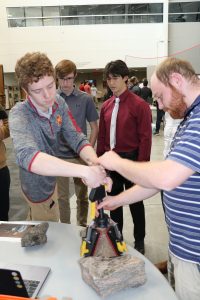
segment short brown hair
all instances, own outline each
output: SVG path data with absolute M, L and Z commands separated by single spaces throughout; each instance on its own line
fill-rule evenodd
M 31 52 L 33 53 L 28 53 L 26 54 L 17 61 L 15 68 L 15 73 L 18 80 L 18 85 L 26 90 L 27 90 L 28 85 L 29 83 L 38 82 L 40 78 L 44 77 L 46 75 L 55 77 L 54 70 L 52 63 L 48 57 L 44 53 L 36 52 Z
M 129 81 L 134 85 L 138 84 L 139 82 L 138 78 L 136 76 L 132 76 Z
M 165 85 L 168 86 L 172 85 L 170 83 L 170 75 L 173 73 L 179 73 L 189 81 L 193 82 L 194 84 L 198 79 L 198 78 L 191 64 L 187 61 L 183 60 L 173 57 L 168 57 L 170 58 L 165 59 L 157 68 L 155 73 L 157 78 Z
M 66 60 L 66 59 L 61 61 L 56 65 L 55 69 L 56 77 L 61 79 L 65 77 L 67 75 L 71 73 L 74 73 L 75 76 L 77 72 L 77 69 L 75 63 L 70 60 Z

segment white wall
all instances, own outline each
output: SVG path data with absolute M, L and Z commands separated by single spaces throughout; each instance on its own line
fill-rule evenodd
M 200 74 L 200 22 L 194 23 L 189 23 L 185 22 L 187 23 L 175 23 L 169 24 L 169 55 L 171 55 L 190 61 L 194 68 L 197 74 Z
M 100 25 L 81 25 L 50 27 L 45 27 L 7 28 L 7 18 L 5 6 L 9 6 L 14 7 L 22 5 L 26 6 L 37 5 L 85 4 L 98 3 L 111 3 L 111 1 L 75 1 L 45 1 L 5 0 L 1 1 L 0 14 L 0 61 L 4 67 L 4 72 L 13 72 L 16 60 L 29 51 L 41 51 L 46 53 L 52 60 L 55 63 L 64 58 L 70 59 L 76 62 L 78 68 L 87 69 L 100 68 L 104 68 L 107 63 L 111 60 L 119 59 L 126 60 L 129 67 L 145 67 L 156 63 L 156 57 L 162 55 L 164 50 L 163 46 L 159 41 L 163 39 L 164 33 L 164 27 L 163 23 L 151 24 L 134 24 Z M 118 3 L 126 3 L 134 1 L 118 1 Z M 140 1 L 145 3 L 148 1 Z
M 4 72 L 14 72 L 14 67 L 17 59 L 29 51 L 41 51 L 47 53 L 55 65 L 60 60 L 64 58 L 70 59 L 76 62 L 79 69 L 93 69 L 104 68 L 108 61 L 118 59 L 122 59 L 126 61 L 129 67 L 144 67 L 156 65 L 161 61 L 164 56 L 168 55 L 168 46 L 170 55 L 180 52 L 180 57 L 190 60 L 198 73 L 200 73 L 200 47 L 192 48 L 195 45 L 200 45 L 200 22 L 194 23 L 177 23 L 169 24 L 169 32 L 168 34 L 167 11 L 168 0 L 154 0 L 149 2 L 163 2 L 165 5 L 164 23 L 150 24 L 85 25 L 81 25 L 50 27 L 42 27 L 8 28 L 7 22 L 6 7 L 27 6 L 72 5 L 95 4 L 128 3 L 133 3 L 137 1 L 126 0 L 86 0 L 0 0 L 0 62 L 4 67 Z M 137 2 L 147 3 L 148 1 L 144 0 L 138 0 Z

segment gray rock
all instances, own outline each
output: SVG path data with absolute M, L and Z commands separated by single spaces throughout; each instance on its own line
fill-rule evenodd
M 21 239 L 21 246 L 24 247 L 33 246 L 43 244 L 47 242 L 47 238 L 46 233 L 49 226 L 50 225 L 46 222 L 43 223 L 39 224 L 38 224 L 32 227 L 30 227 Z
M 123 289 L 137 287 L 144 284 L 146 281 L 145 264 L 143 260 L 139 258 L 131 256 L 129 253 L 125 255 L 116 257 L 109 258 L 101 257 L 94 257 L 94 256 L 83 258 L 79 260 L 80 265 L 83 279 L 87 284 L 94 288 L 97 293 L 102 297 L 106 297 L 119 291 Z

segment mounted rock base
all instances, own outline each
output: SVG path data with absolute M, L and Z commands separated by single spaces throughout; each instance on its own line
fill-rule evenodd
M 106 297 L 119 291 L 128 288 L 138 287 L 146 282 L 145 265 L 144 261 L 139 258 L 131 256 L 129 253 L 125 255 L 116 257 L 109 258 L 101 257 L 94 257 L 94 256 L 82 258 L 79 261 L 81 269 L 82 275 L 83 280 L 89 285 L 94 288 L 97 293 L 102 297 Z

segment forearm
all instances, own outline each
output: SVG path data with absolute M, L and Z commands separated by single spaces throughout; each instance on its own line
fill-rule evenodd
M 89 139 L 89 141 L 92 147 L 94 147 L 97 139 L 98 133 L 98 126 L 95 127 L 97 128 L 91 128 L 91 133 Z
M 173 168 L 167 167 L 169 166 L 164 166 L 164 162 L 137 162 L 122 158 L 117 154 L 113 151 L 108 151 L 98 158 L 98 161 L 105 169 L 118 172 L 124 177 L 134 183 L 144 187 L 149 188 L 163 189 L 162 185 L 165 180 L 172 177 L 172 175 L 168 176 L 169 172 Z M 169 164 L 171 163 L 166 163 Z
M 57 158 L 42 152 L 40 152 L 35 158 L 32 163 L 30 171 L 37 174 L 45 176 L 55 176 L 74 177 L 79 177 L 84 178 L 87 171 L 87 166 L 69 163 Z
M 146 188 L 152 188 L 161 189 L 164 182 L 163 182 L 167 174 L 163 174 L 162 162 L 133 162 L 129 160 L 125 159 L 122 159 L 121 162 L 116 164 L 115 169 L 118 172 L 123 176 L 136 184 L 137 184 Z
M 97 208 L 99 209 L 103 208 L 107 210 L 113 210 L 121 206 L 127 205 L 141 201 L 149 198 L 156 194 L 159 191 L 156 189 L 149 189 L 136 185 L 131 188 L 121 193 L 116 196 L 107 196 L 103 199 L 105 200 L 99 204 Z
M 113 171 L 116 171 L 126 178 L 135 183 L 143 187 L 151 189 L 151 188 L 161 190 L 171 190 L 179 186 L 195 173 L 194 169 L 189 168 L 183 164 L 176 161 L 168 159 L 164 161 L 142 162 L 134 162 L 127 159 L 122 158 L 113 151 L 108 151 L 98 158 L 98 162 L 106 169 Z
M 93 147 L 89 146 L 85 146 L 81 151 L 79 154 L 80 156 L 83 160 L 84 161 L 89 165 L 96 164 L 97 162 L 97 156 L 95 150 L 94 151 Z
M 182 184 L 189 177 L 194 174 L 193 170 L 175 161 L 171 160 L 160 161 L 146 162 L 132 162 L 128 160 L 123 159 L 120 163 L 118 159 L 115 169 L 115 170 L 128 179 L 136 184 L 140 185 L 147 188 L 155 188 L 160 190 L 164 190 L 168 191 L 173 189 Z
M 153 196 L 159 192 L 159 190 L 157 189 L 151 189 L 143 187 L 138 185 L 134 185 L 133 187 L 126 190 L 117 196 L 115 196 L 119 199 L 117 199 L 119 206 L 132 204 L 133 203 L 139 202 L 143 200 L 147 199 Z

